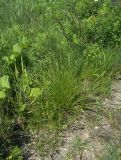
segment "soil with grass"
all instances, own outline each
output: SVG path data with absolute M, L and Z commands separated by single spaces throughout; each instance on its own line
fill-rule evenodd
M 107 97 L 100 102 L 96 99 L 95 100 L 96 103 L 93 104 L 91 109 L 87 110 L 79 117 L 68 127 L 66 129 L 59 133 L 59 142 L 58 147 L 55 148 L 54 151 L 52 149 L 48 154 L 48 155 L 43 158 L 33 149 L 31 149 L 31 155 L 28 160 L 42 160 L 40 159 L 49 160 L 106 160 L 119 160 L 121 157 L 121 124 L 120 126 L 121 118 L 121 80 L 119 77 L 117 81 L 116 81 L 112 84 L 111 95 Z

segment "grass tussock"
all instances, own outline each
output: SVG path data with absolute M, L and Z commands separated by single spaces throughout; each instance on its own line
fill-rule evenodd
M 77 0 L 69 0 L 65 2 L 64 0 L 57 1 L 19 0 L 11 0 L 11 2 L 4 0 L 0 0 L 0 69 L 0 126 L 0 153 L 1 159 L 6 159 L 10 160 L 15 159 L 24 159 L 24 153 L 21 149 L 24 144 L 28 142 L 29 136 L 31 132 L 37 133 L 42 129 L 44 129 L 56 132 L 62 128 L 68 121 L 72 117 L 81 114 L 82 109 L 86 107 L 87 100 L 90 95 L 94 97 L 99 96 L 103 96 L 109 93 L 112 80 L 120 71 L 121 61 L 121 52 L 120 48 L 121 42 L 121 36 L 120 32 L 121 22 L 121 4 L 117 0 L 115 3 L 110 0 L 101 1 Z

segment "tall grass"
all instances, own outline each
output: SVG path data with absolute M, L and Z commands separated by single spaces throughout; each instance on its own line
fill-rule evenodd
M 81 114 L 80 110 L 86 106 L 89 95 L 97 96 L 107 94 L 109 91 L 112 79 L 120 70 L 120 45 L 121 39 L 120 34 L 120 5 L 113 6 L 111 1 L 98 2 L 85 0 L 87 1 L 66 1 L 60 0 L 60 1 L 16 0 L 6 1 L 8 0 L 0 0 L 0 21 L 1 25 L 0 30 L 0 63 L 1 71 L 0 76 L 7 75 L 9 78 L 10 89 L 0 88 L 2 94 L 0 100 L 0 112 L 2 118 L 0 123 L 1 129 L 0 134 L 2 142 L 5 141 L 5 147 L 7 147 L 6 155 L 4 155 L 2 149 L 0 149 L 0 154 L 6 157 L 13 153 L 14 149 L 21 146 L 11 140 L 16 126 L 18 127 L 17 132 L 28 134 L 31 130 L 35 131 L 39 131 L 44 125 L 49 128 L 60 129 L 63 124 L 67 123 L 69 117 L 77 114 L 78 111 Z M 4 93 L 5 97 L 3 99 L 2 97 Z M 11 137 L 8 136 L 11 131 Z

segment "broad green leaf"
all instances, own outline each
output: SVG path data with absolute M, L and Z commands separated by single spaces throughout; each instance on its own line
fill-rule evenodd
M 13 158 L 13 156 L 11 155 L 6 159 L 8 160 L 12 160 Z
M 12 54 L 11 56 L 10 54 L 10 59 L 11 61 L 15 61 L 15 59 L 16 59 L 14 54 Z
M 79 41 L 76 34 L 74 34 L 73 37 L 73 41 L 76 45 L 77 43 L 78 45 Z
M 9 76 L 5 75 L 4 76 L 0 78 L 0 88 L 5 89 L 9 89 L 10 87 L 9 80 Z
M 0 91 L 0 99 L 6 98 L 4 97 L 6 96 L 4 91 Z
M 16 53 L 21 53 L 22 50 L 21 46 L 17 43 L 13 45 L 13 52 Z
M 42 94 L 41 90 L 39 89 L 41 88 L 31 88 L 30 97 L 35 97 L 36 98 Z

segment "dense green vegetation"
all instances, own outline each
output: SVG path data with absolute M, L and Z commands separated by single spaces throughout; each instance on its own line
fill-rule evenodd
M 120 72 L 121 60 L 120 46 L 121 44 L 121 5 L 118 1 L 104 0 L 100 0 L 96 1 L 92 0 L 37 0 L 0 0 L 0 69 L 0 127 L 0 152 L 1 160 L 6 159 L 11 160 L 15 159 L 19 160 L 24 159 L 24 153 L 22 150 L 22 146 L 29 141 L 31 133 L 37 133 L 41 130 L 48 130 L 53 132 L 57 132 L 67 124 L 69 118 L 82 113 L 80 112 L 91 105 L 87 105 L 90 95 L 102 97 L 110 92 L 110 87 L 113 77 Z

